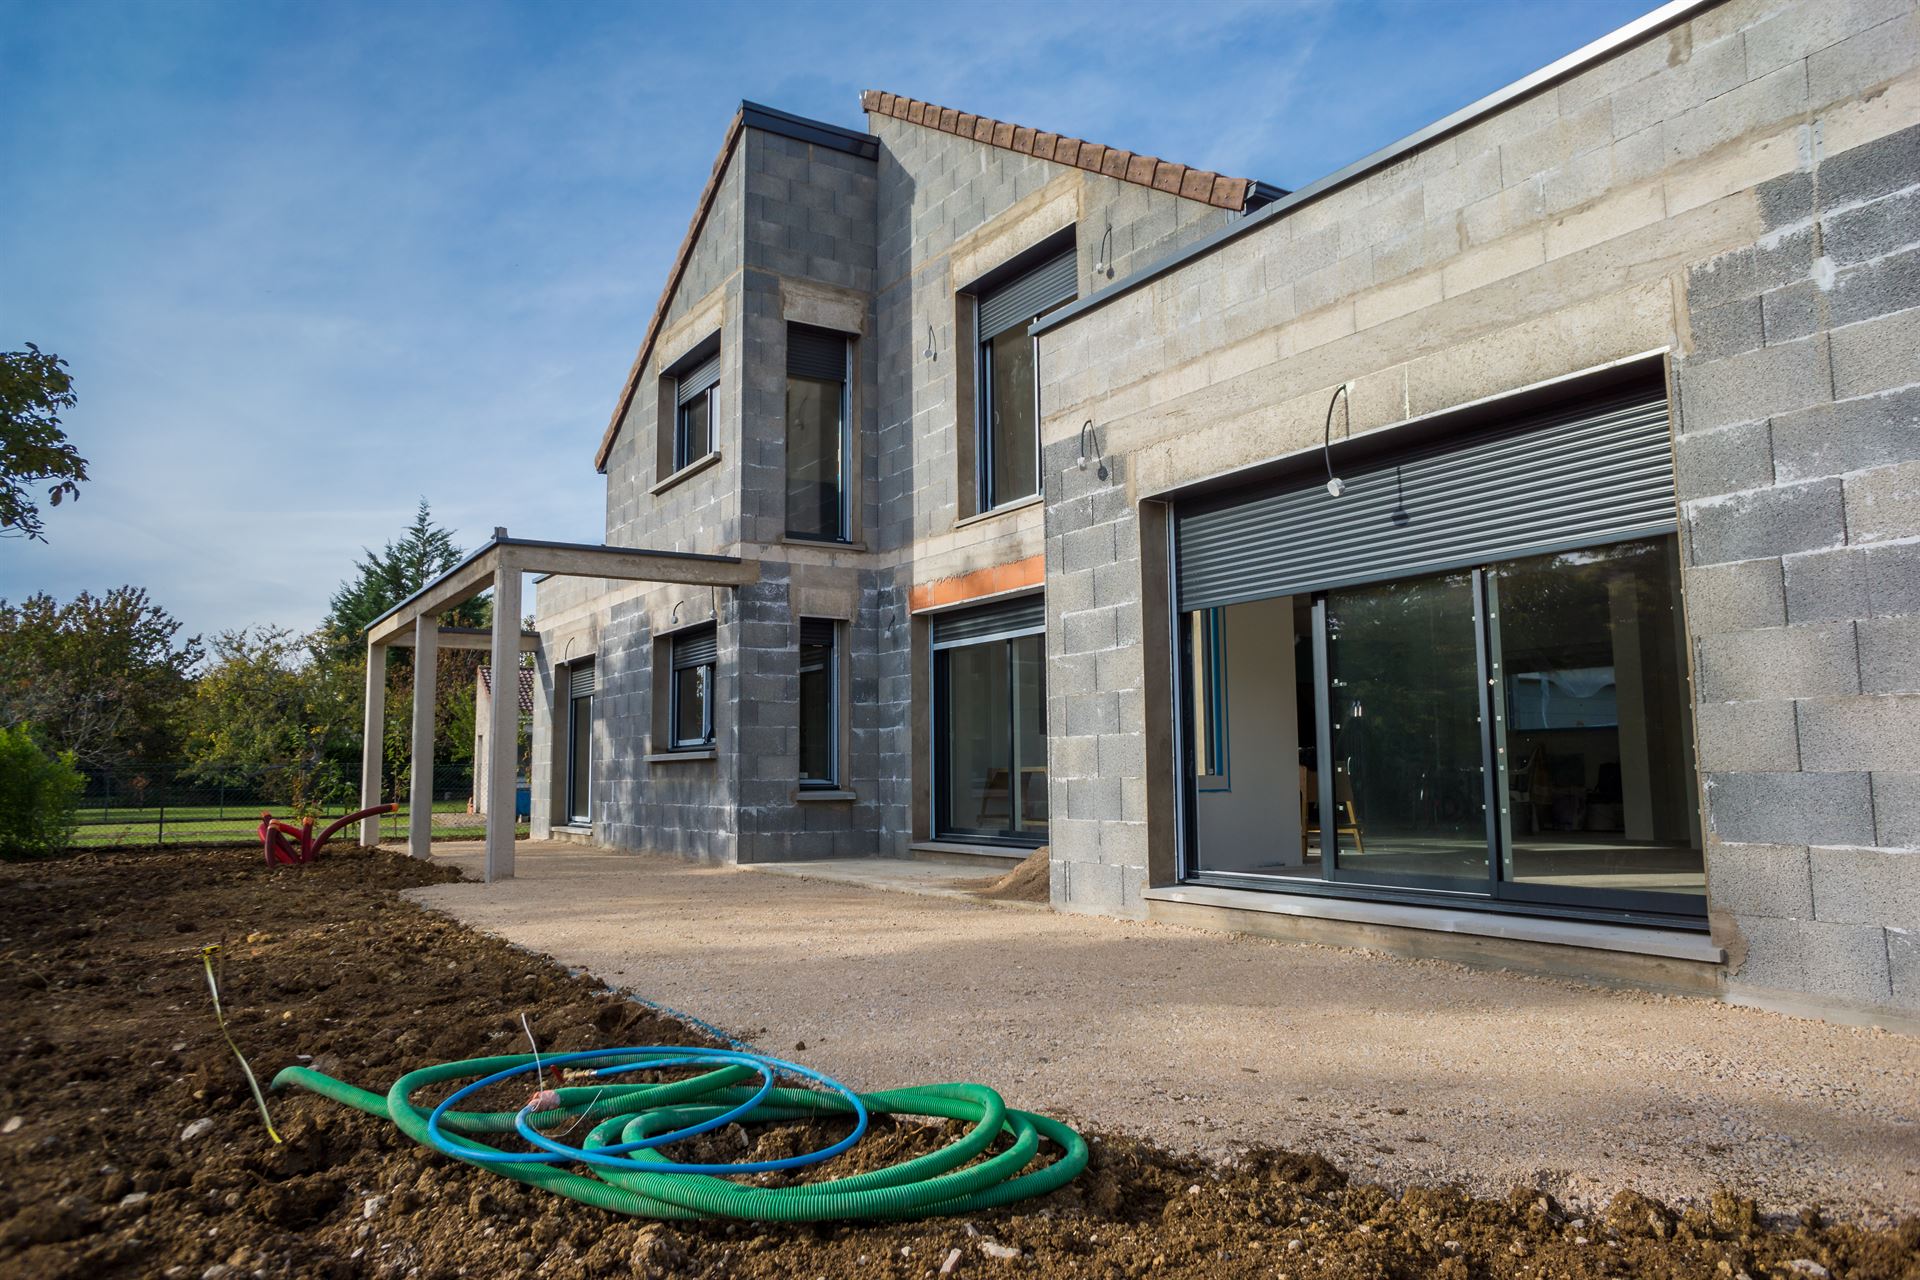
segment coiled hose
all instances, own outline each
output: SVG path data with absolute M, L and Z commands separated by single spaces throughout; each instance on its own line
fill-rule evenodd
M 657 1219 L 728 1219 L 789 1223 L 852 1219 L 899 1219 L 976 1212 L 1051 1192 L 1074 1178 L 1087 1165 L 1088 1147 L 1075 1130 L 1047 1117 L 1008 1108 L 996 1091 L 977 1084 L 936 1084 L 859 1095 L 809 1068 L 742 1050 L 643 1046 L 544 1056 L 520 1053 L 433 1065 L 402 1075 L 383 1097 L 306 1067 L 286 1067 L 272 1081 L 273 1090 L 298 1087 L 374 1115 L 389 1118 L 409 1138 L 484 1169 L 612 1212 Z M 748 1186 L 730 1178 L 816 1163 L 848 1150 L 865 1132 L 868 1113 L 935 1117 L 967 1122 L 966 1132 L 939 1150 L 853 1176 L 783 1187 Z M 821 1150 L 779 1160 L 725 1165 L 675 1163 L 658 1148 L 732 1123 L 776 1123 L 824 1116 L 854 1116 L 854 1133 Z M 611 1083 L 544 1090 L 517 1112 L 470 1112 L 451 1109 L 455 1103 L 491 1084 L 562 1065 L 586 1070 Z M 666 1083 L 617 1082 L 622 1073 L 711 1064 L 717 1069 Z M 428 1112 L 413 1104 L 413 1094 L 454 1081 L 468 1081 Z M 477 1138 L 516 1133 L 540 1149 L 509 1152 Z M 577 1148 L 558 1139 L 584 1120 L 594 1122 Z M 1060 1150 L 1052 1160 L 1035 1166 L 1043 1137 Z M 809 1081 L 822 1088 L 776 1087 L 779 1077 Z M 1003 1133 L 1010 1141 L 1002 1150 L 980 1158 Z M 584 1164 L 594 1177 L 557 1167 L 562 1163 Z

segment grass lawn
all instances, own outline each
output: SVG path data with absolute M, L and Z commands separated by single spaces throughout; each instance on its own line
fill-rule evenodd
M 212 844 L 256 842 L 261 809 L 271 810 L 276 818 L 298 824 L 290 806 L 263 806 L 231 801 L 224 804 L 193 804 L 143 808 L 121 806 L 81 808 L 76 815 L 80 825 L 73 840 L 76 847 L 149 846 L 159 844 Z M 468 814 L 465 799 L 438 800 L 433 806 L 435 838 L 479 838 L 485 834 L 485 816 Z M 382 839 L 402 839 L 406 835 L 409 807 L 403 804 L 398 812 L 381 819 Z M 315 828 L 322 828 L 352 810 L 335 806 L 315 818 Z M 351 838 L 352 833 L 342 832 L 336 839 Z

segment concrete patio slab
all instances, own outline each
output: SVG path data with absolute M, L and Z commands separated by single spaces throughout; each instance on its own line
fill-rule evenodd
M 1394 1185 L 1451 1180 L 1492 1195 L 1523 1183 L 1587 1204 L 1629 1185 L 1666 1199 L 1698 1197 L 1727 1184 L 1778 1210 L 1813 1204 L 1869 1218 L 1920 1211 L 1920 1041 L 1888 1031 L 1815 1022 L 1716 1003 L 1351 951 L 1029 910 L 847 883 L 848 870 L 785 866 L 778 873 L 693 866 L 675 859 L 522 842 L 514 881 L 437 885 L 410 892 L 419 903 L 730 1029 L 768 1051 L 795 1057 L 865 1089 L 948 1079 L 989 1082 L 1014 1103 L 1188 1151 L 1220 1155 L 1257 1144 L 1323 1151 L 1357 1175 Z M 478 869 L 481 849 L 439 843 L 433 856 Z

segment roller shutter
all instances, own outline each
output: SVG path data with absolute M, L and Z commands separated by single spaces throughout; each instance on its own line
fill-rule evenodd
M 932 620 L 932 642 L 936 649 L 1045 630 L 1044 594 L 1034 593 L 972 609 L 935 615 Z
M 720 367 L 720 356 L 716 353 L 678 376 L 677 402 L 683 404 L 716 385 L 719 379 Z
M 576 698 L 592 696 L 596 690 L 596 667 L 592 661 L 573 663 L 569 668 L 569 697 Z
M 1677 524 L 1667 401 L 1641 393 L 1533 418 L 1527 422 L 1459 437 L 1446 443 L 1336 469 L 1347 486 L 1341 497 L 1330 496 L 1317 472 L 1253 497 L 1194 500 L 1177 510 L 1175 523 L 1179 610 L 1186 611 L 1443 570 L 1554 550 L 1672 532 Z
M 1074 298 L 1077 292 L 1076 252 L 1070 250 L 979 296 L 977 313 L 978 335 L 983 342 L 1012 327 L 1026 324 L 1051 307 Z
M 672 666 L 676 669 L 715 663 L 717 658 L 717 640 L 715 628 L 706 627 L 698 630 L 681 633 L 674 636 L 672 643 Z
M 791 326 L 788 331 L 787 368 L 791 375 L 832 382 L 844 381 L 846 374 L 847 339 L 844 334 L 805 326 Z

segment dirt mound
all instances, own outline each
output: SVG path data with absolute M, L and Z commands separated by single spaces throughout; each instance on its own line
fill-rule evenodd
M 250 851 L 167 851 L 0 867 L 0 999 L 9 1013 L 0 1040 L 0 1275 L 10 1277 L 326 1278 L 536 1274 L 545 1277 L 908 1277 L 949 1276 L 1147 1276 L 1336 1278 L 1665 1276 L 1721 1280 L 1839 1276 L 1920 1279 L 1920 1221 L 1882 1232 L 1819 1221 L 1763 1224 L 1750 1202 L 1725 1193 L 1684 1212 L 1627 1192 L 1590 1219 L 1570 1215 L 1536 1190 L 1480 1201 L 1451 1188 L 1415 1188 L 1400 1196 L 1355 1182 L 1317 1155 L 1261 1151 L 1227 1167 L 1182 1159 L 1128 1140 L 1093 1135 L 1089 1170 L 1058 1194 L 962 1221 L 807 1227 L 636 1222 L 611 1216 L 419 1149 L 386 1122 L 298 1092 L 269 1098 L 284 1144 L 271 1144 L 209 1011 L 199 948 L 224 940 L 222 986 L 235 1036 L 263 1078 L 299 1059 L 366 1087 L 383 1088 L 402 1071 L 435 1061 L 519 1050 L 525 1012 L 547 1050 L 652 1042 L 697 1043 L 701 1037 L 561 967 L 412 907 L 395 889 L 454 877 L 444 869 L 381 853 L 332 852 L 313 868 L 269 870 Z M 915 1155 L 947 1140 L 943 1126 L 880 1121 L 870 1142 L 807 1177 L 836 1176 Z M 788 1155 L 844 1131 L 827 1125 L 719 1131 L 700 1140 L 706 1154 Z
M 1043 846 L 1027 857 L 1004 875 L 965 882 L 975 896 L 996 900 L 1047 903 L 1050 899 L 1049 849 Z

